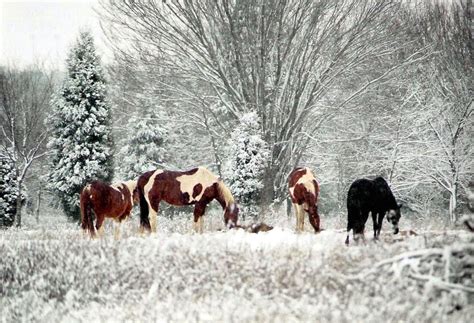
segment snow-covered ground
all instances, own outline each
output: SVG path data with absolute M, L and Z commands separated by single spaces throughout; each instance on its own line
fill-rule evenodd
M 91 240 L 83 236 L 74 224 L 54 223 L 57 217 L 42 217 L 43 225 L 36 225 L 34 221 L 25 219 L 26 228 L 0 232 L 0 319 L 5 322 L 34 321 L 56 322 L 133 321 L 161 321 L 274 322 L 314 321 L 328 322 L 432 321 L 467 322 L 474 316 L 473 294 L 474 242 L 472 234 L 462 230 L 438 230 L 409 227 L 407 223 L 401 229 L 414 229 L 419 235 L 394 237 L 386 231 L 381 241 L 374 244 L 368 231 L 366 244 L 346 246 L 342 219 L 322 219 L 324 231 L 316 236 L 309 230 L 302 234 L 294 234 L 294 219 L 275 214 L 263 220 L 276 228 L 272 231 L 256 234 L 239 231 L 217 231 L 223 226 L 221 213 L 211 212 L 205 219 L 206 234 L 191 234 L 191 214 L 177 216 L 172 220 L 159 216 L 159 233 L 141 237 L 137 232 L 138 218 L 134 218 L 124 226 L 121 240 L 114 240 L 110 226 L 103 239 Z

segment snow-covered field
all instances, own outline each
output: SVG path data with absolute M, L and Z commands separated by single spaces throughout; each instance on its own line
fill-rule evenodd
M 414 229 L 419 235 L 393 237 L 386 230 L 381 241 L 374 244 L 368 231 L 366 244 L 345 246 L 344 221 L 322 219 L 324 231 L 317 236 L 309 231 L 302 234 L 294 234 L 294 219 L 275 215 L 265 218 L 265 222 L 276 226 L 273 231 L 255 234 L 238 231 L 218 231 L 222 220 L 219 212 L 205 217 L 206 233 L 199 235 L 191 233 L 191 214 L 175 217 L 174 221 L 159 216 L 159 233 L 143 237 L 136 233 L 138 220 L 135 216 L 125 227 L 120 240 L 114 240 L 110 227 L 103 239 L 91 240 L 84 237 L 75 225 L 64 223 L 53 224 L 56 218 L 44 216 L 42 226 L 31 221 L 21 230 L 0 231 L 0 319 L 5 322 L 35 321 L 52 322 L 135 321 L 158 321 L 193 322 L 197 321 L 236 322 L 292 322 L 296 321 L 347 322 L 414 321 L 469 322 L 474 314 L 474 240 L 472 234 L 460 229 L 446 231 L 430 228 L 416 228 L 402 223 L 401 230 Z

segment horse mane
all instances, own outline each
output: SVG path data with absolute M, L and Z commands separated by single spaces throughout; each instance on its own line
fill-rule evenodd
M 218 183 L 217 188 L 218 186 L 218 193 L 220 197 L 224 200 L 226 204 L 225 207 L 226 207 L 234 203 L 234 198 L 231 192 L 221 179 L 219 179 L 217 183 Z

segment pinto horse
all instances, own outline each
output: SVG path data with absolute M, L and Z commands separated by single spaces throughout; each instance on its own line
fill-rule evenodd
M 90 232 L 92 238 L 95 236 L 95 229 L 101 234 L 103 231 L 103 223 L 106 218 L 111 218 L 119 223 L 129 216 L 134 204 L 138 202 L 138 194 L 136 188 L 137 182 L 133 181 L 121 182 L 110 185 L 100 181 L 93 181 L 85 186 L 80 195 L 80 202 L 82 229 Z M 119 232 L 119 226 L 115 225 L 115 237 L 118 238 Z M 96 224 L 94 229 L 92 211 L 95 213 L 96 220 Z
M 137 186 L 140 202 L 140 223 L 142 230 L 156 232 L 156 219 L 160 202 L 163 200 L 169 204 L 177 206 L 190 205 L 195 205 L 194 212 L 194 228 L 196 232 L 202 233 L 203 229 L 202 217 L 208 204 L 214 199 L 218 201 L 224 210 L 224 222 L 228 228 L 234 228 L 237 224 L 239 209 L 230 191 L 221 179 L 202 166 L 186 171 L 178 171 L 158 170 L 146 172 L 139 177 Z
M 304 228 L 304 212 L 306 211 L 309 216 L 309 220 L 316 233 L 320 232 L 320 216 L 319 218 L 317 203 L 318 203 L 319 187 L 317 182 L 313 174 L 309 168 L 306 167 L 302 168 L 297 168 L 293 170 L 289 176 L 289 189 L 290 197 L 294 207 L 297 221 L 296 224 L 296 232 L 302 232 Z

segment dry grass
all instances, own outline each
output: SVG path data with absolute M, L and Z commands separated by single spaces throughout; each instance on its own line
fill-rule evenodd
M 473 245 L 472 235 L 464 231 L 436 231 L 416 228 L 418 235 L 395 239 L 390 235 L 385 235 L 383 241 L 375 243 L 369 238 L 365 244 L 344 246 L 345 232 L 335 221 L 323 220 L 325 231 L 315 236 L 307 226 L 307 232 L 298 235 L 293 232 L 294 219 L 276 214 L 269 215 L 262 220 L 277 227 L 269 232 L 254 234 L 241 231 L 216 232 L 223 227 L 221 212 L 211 212 L 206 220 L 206 233 L 202 235 L 191 234 L 191 215 L 176 216 L 174 220 L 159 217 L 159 234 L 147 236 L 137 236 L 137 218 L 128 223 L 122 233 L 122 239 L 115 241 L 110 230 L 103 239 L 93 240 L 83 237 L 75 225 L 64 223 L 53 225 L 49 218 L 42 227 L 29 222 L 26 229 L 0 232 L 0 316 L 3 321 L 165 321 L 234 321 L 253 322 L 332 321 L 336 322 L 357 321 L 469 321 L 473 313 L 473 293 L 468 290 L 446 288 L 445 272 L 446 260 L 405 256 L 435 249 L 439 251 Z M 472 288 L 472 267 L 460 265 L 458 254 L 449 265 L 449 283 Z M 463 260 L 465 264 L 472 260 L 469 255 Z M 422 278 L 413 276 L 417 269 Z

